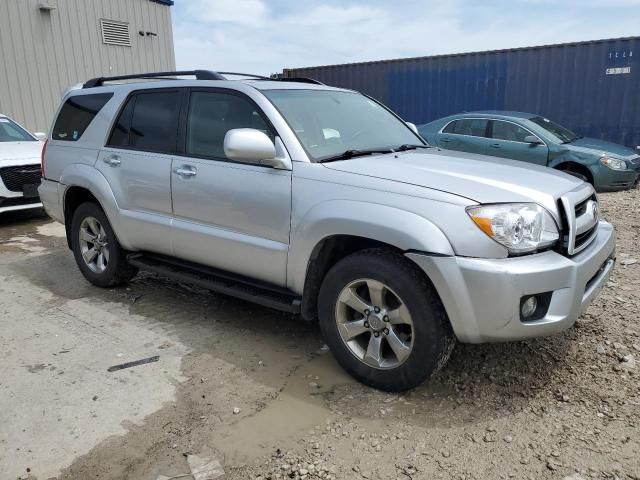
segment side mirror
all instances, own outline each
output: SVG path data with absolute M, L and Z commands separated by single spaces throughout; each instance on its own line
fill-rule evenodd
M 47 136 L 47 134 L 43 132 L 35 132 L 33 135 L 37 140 L 42 141 L 46 140 Z
M 224 151 L 227 158 L 240 162 L 261 165 L 267 165 L 274 168 L 290 170 L 291 166 L 288 159 L 277 155 L 276 147 L 266 134 L 259 130 L 248 128 L 230 129 L 226 134 L 224 140 Z
M 534 145 L 539 145 L 543 144 L 543 141 L 537 137 L 533 135 L 529 135 L 524 138 L 524 142 Z
M 414 133 L 419 134 L 417 127 L 414 123 L 410 122 L 405 122 L 406 124 Z

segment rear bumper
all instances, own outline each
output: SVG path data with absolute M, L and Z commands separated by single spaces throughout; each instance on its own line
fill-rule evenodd
M 517 340 L 552 334 L 569 328 L 587 308 L 607 281 L 615 263 L 615 235 L 613 227 L 609 223 L 600 221 L 597 236 L 588 248 L 573 257 L 567 257 L 552 251 L 520 257 L 501 259 L 484 259 L 460 257 L 442 257 L 411 253 L 407 255 L 425 271 L 432 281 L 441 298 L 455 332 L 460 341 L 470 343 Z M 545 293 L 552 292 L 548 309 L 543 317 L 538 320 L 523 322 L 520 317 L 520 302 L 523 296 Z
M 49 180 L 43 178 L 38 189 L 38 192 L 46 213 L 52 218 L 60 223 L 64 223 L 64 216 L 62 212 L 62 208 L 59 191 L 60 183 Z

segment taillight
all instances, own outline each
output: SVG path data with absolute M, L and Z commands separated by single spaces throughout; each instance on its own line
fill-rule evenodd
M 45 179 L 45 156 L 47 144 L 47 139 L 43 144 L 41 155 L 41 177 Z

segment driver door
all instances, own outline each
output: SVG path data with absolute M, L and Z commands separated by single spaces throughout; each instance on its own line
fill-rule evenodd
M 493 156 L 523 161 L 546 166 L 548 158 L 548 147 L 543 142 L 539 143 L 529 143 L 524 141 L 527 136 L 536 136 L 528 130 L 514 123 L 500 120 L 492 120 L 489 127 L 491 140 L 489 146 L 488 154 Z
M 267 166 L 239 163 L 226 158 L 224 154 L 224 137 L 228 130 L 239 128 L 253 128 L 264 131 L 271 139 L 275 140 L 275 132 L 257 105 L 244 95 L 232 90 L 220 89 L 192 89 L 189 94 L 185 125 L 182 126 L 183 141 L 180 146 L 183 151 L 173 158 L 171 173 L 173 212 L 174 217 L 171 238 L 174 256 L 281 286 L 286 286 L 286 266 L 289 241 L 291 205 L 291 171 L 277 170 Z

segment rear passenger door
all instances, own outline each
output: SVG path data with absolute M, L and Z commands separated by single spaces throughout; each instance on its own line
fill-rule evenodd
M 529 136 L 537 137 L 533 133 L 523 127 L 511 122 L 499 120 L 492 120 L 490 123 L 490 135 L 492 140 L 489 146 L 489 155 L 528 162 L 546 166 L 548 157 L 548 147 L 543 143 L 536 144 L 523 141 Z
M 439 136 L 439 142 L 441 147 L 447 149 L 480 154 L 487 154 L 488 144 L 487 133 L 488 119 L 469 119 L 465 118 L 452 121 L 444 127 Z
M 239 163 L 226 158 L 224 152 L 224 139 L 228 130 L 238 128 L 254 128 L 262 131 L 275 141 L 276 132 L 258 106 L 248 97 L 234 90 L 222 89 L 195 89 L 190 90 L 179 143 L 180 155 L 176 156 L 172 164 L 172 192 L 174 219 L 172 237 L 174 256 L 282 286 L 286 285 L 286 264 L 289 240 L 291 205 L 291 172 L 258 165 Z
M 154 89 L 133 92 L 125 102 L 114 124 L 106 145 L 100 152 L 97 166 L 109 183 L 118 203 L 122 225 L 131 244 L 137 249 L 166 254 L 171 254 L 170 229 L 172 214 L 170 179 L 172 157 L 176 151 L 178 127 L 182 98 L 185 91 L 181 89 Z

